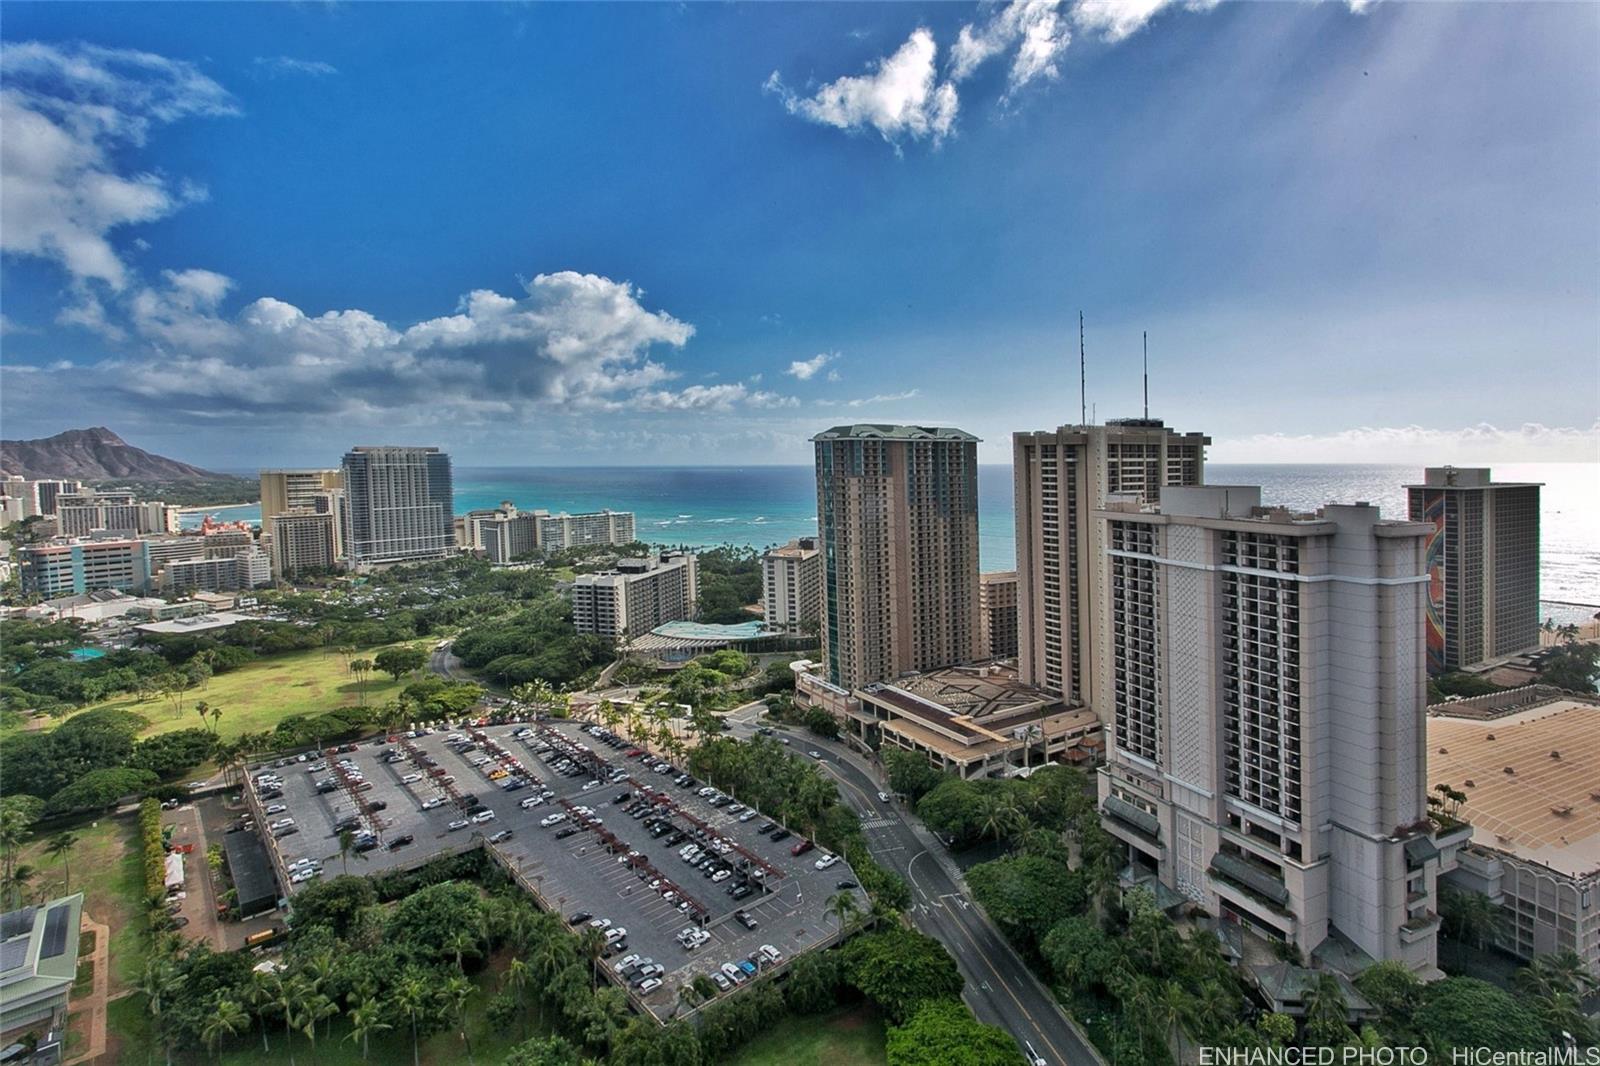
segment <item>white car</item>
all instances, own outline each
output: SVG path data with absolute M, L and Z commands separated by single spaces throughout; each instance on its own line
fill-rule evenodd
M 596 918 L 588 922 L 589 927 L 601 930 L 607 930 L 614 924 L 609 918 Z
M 542 803 L 544 798 L 536 795 L 527 797 L 520 802 L 521 809 L 530 809 Z
M 821 752 L 816 750 L 809 750 L 806 754 L 810 757 L 817 760 L 821 760 L 823 756 Z
M 418 772 L 412 772 L 403 776 L 401 780 L 403 784 L 409 784 L 421 781 L 424 776 Z
M 770 964 L 778 962 L 782 957 L 782 953 L 772 945 L 768 944 L 762 944 L 759 950 L 760 955 Z
M 425 811 L 435 809 L 443 805 L 443 799 L 438 797 L 434 797 L 424 801 L 421 805 L 421 809 Z
M 269 815 L 284 813 L 288 810 L 286 805 L 280 803 L 271 805 L 265 808 L 264 814 Z
M 600 787 L 600 782 L 597 780 L 591 780 L 583 784 L 582 791 L 586 792 L 594 789 Z
M 721 869 L 710 878 L 713 883 L 719 883 L 727 879 L 732 876 L 732 872 L 727 869 Z
M 712 979 L 716 984 L 720 991 L 727 991 L 733 987 L 732 983 L 721 971 L 713 971 L 710 975 Z
M 738 820 L 742 823 L 750 821 L 757 817 L 757 812 L 754 810 L 748 810 L 740 815 Z
M 620 974 L 631 965 L 640 961 L 641 957 L 637 952 L 626 956 L 622 959 L 612 964 L 614 973 Z
M 541 827 L 550 827 L 566 820 L 567 816 L 563 813 L 557 812 L 546 816 L 540 822 Z
M 652 977 L 646 980 L 640 985 L 639 990 L 641 995 L 648 994 L 661 987 L 663 983 L 659 978 Z
M 627 937 L 629 931 L 624 927 L 615 927 L 606 931 L 605 938 L 608 944 L 620 941 Z
M 292 826 L 296 824 L 293 818 L 284 818 L 268 824 L 269 831 L 276 832 L 279 830 Z
M 878 791 L 877 796 L 880 802 L 888 803 L 892 801 L 891 795 L 885 791 Z
M 814 862 L 814 868 L 818 870 L 825 870 L 836 864 L 839 860 L 837 855 L 825 855 Z
M 449 831 L 456 831 L 467 828 L 471 823 L 464 819 L 457 819 L 449 823 L 447 827 Z

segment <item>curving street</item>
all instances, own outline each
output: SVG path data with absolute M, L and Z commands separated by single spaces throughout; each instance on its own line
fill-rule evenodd
M 917 929 L 938 939 L 955 958 L 966 982 L 965 998 L 980 1020 L 1004 1028 L 1025 1051 L 1032 1046 L 1036 1063 L 1092 1066 L 1104 1062 L 990 920 L 969 899 L 954 867 L 934 835 L 900 804 L 879 801 L 878 792 L 885 787 L 862 759 L 839 743 L 827 742 L 803 730 L 772 725 L 778 735 L 788 737 L 797 750 L 823 752 L 822 768 L 838 781 L 843 796 L 859 814 L 872 857 L 907 881 L 914 899 L 909 913 Z M 755 732 L 754 704 L 732 712 L 727 721 L 734 734 L 747 737 Z

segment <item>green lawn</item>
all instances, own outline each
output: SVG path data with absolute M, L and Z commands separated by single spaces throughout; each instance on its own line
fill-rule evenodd
M 730 1066 L 882 1066 L 886 1061 L 886 1029 L 880 1016 L 869 1007 L 854 1007 L 818 1017 L 784 1019 L 729 1059 Z
M 105 817 L 71 828 L 77 837 L 65 867 L 43 852 L 49 833 L 22 847 L 19 862 L 31 865 L 37 871 L 31 886 L 51 899 L 68 888 L 67 879 L 70 874 L 70 890 L 85 892 L 85 911 L 89 917 L 110 927 L 109 957 L 111 994 L 135 985 L 143 971 L 148 944 L 142 904 L 143 884 L 134 817 Z
M 321 713 L 337 707 L 355 705 L 360 697 L 359 687 L 340 652 L 314 650 L 267 657 L 211 678 L 205 686 L 186 693 L 181 714 L 176 713 L 169 699 L 158 696 L 142 702 L 134 695 L 124 695 L 92 706 L 123 708 L 140 714 L 151 722 L 142 735 L 153 735 L 201 724 L 193 708 L 202 701 L 223 711 L 217 730 L 222 737 L 272 730 L 280 720 L 291 715 Z M 365 681 L 365 703 L 377 707 L 398 694 L 405 684 L 375 671 Z M 358 651 L 358 657 L 370 659 L 382 648 L 374 648 Z

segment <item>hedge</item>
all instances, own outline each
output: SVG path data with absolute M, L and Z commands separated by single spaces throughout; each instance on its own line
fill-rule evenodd
M 160 804 L 155 798 L 148 798 L 141 802 L 139 810 L 139 824 L 147 898 L 165 896 L 165 855 L 162 838 L 162 814 Z

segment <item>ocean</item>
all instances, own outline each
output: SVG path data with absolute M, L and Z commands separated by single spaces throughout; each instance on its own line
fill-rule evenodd
M 520 508 L 576 512 L 609 508 L 636 512 L 640 539 L 672 546 L 706 547 L 726 544 L 762 548 L 816 532 L 815 477 L 810 466 L 704 467 L 459 467 L 454 471 L 456 513 L 513 500 Z M 1546 600 L 1600 606 L 1600 465 L 1575 463 L 1495 464 L 1496 480 L 1542 482 L 1542 595 Z M 1423 480 L 1420 466 L 1341 464 L 1293 465 L 1207 463 L 1207 480 L 1214 484 L 1262 485 L 1264 501 L 1310 510 L 1326 502 L 1370 501 L 1388 517 L 1405 515 L 1405 484 Z M 980 564 L 985 571 L 1014 567 L 1014 515 L 1010 466 L 986 465 L 979 469 Z M 219 518 L 259 523 L 259 506 L 217 508 Z M 1562 621 L 1586 618 L 1595 610 L 1565 610 L 1550 602 L 1546 612 Z M 201 514 L 185 514 L 185 525 L 199 524 Z

